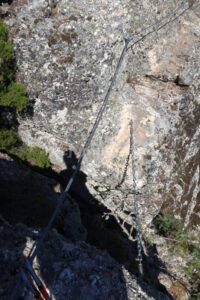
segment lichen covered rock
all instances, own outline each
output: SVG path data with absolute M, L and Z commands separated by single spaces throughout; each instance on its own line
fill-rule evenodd
M 182 220 L 185 226 L 196 226 L 199 222 L 199 127 L 199 100 L 199 63 L 200 59 L 199 24 L 200 11 L 198 6 L 193 5 L 181 16 L 158 31 L 154 32 L 141 42 L 129 49 L 103 119 L 82 166 L 84 171 L 88 176 L 88 187 L 93 191 L 97 185 L 107 189 L 108 193 L 97 193 L 98 199 L 110 209 L 116 211 L 123 220 L 132 209 L 130 194 L 131 185 L 130 168 L 126 180 L 117 195 L 115 187 L 120 182 L 129 149 L 129 121 L 133 119 L 136 148 L 137 169 L 136 171 L 138 187 L 142 195 L 140 206 L 143 227 L 147 225 L 161 209 L 169 211 Z M 179 3 L 172 1 L 117 1 L 103 0 L 97 3 L 89 0 L 81 1 L 53 1 L 50 6 L 48 1 L 40 0 L 26 3 L 14 1 L 10 9 L 11 14 L 7 19 L 15 47 L 18 70 L 18 78 L 28 87 L 30 98 L 34 103 L 34 117 L 20 120 L 19 132 L 23 140 L 30 145 L 37 145 L 48 151 L 52 162 L 64 169 L 63 152 L 71 149 L 78 156 L 97 113 L 108 86 L 123 46 L 123 31 L 134 35 L 142 26 L 151 24 L 177 9 Z M 187 1 L 178 12 L 187 7 Z

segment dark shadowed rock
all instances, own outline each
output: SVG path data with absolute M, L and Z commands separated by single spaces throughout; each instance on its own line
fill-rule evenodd
M 35 228 L 41 228 L 46 226 L 53 211 L 59 200 L 60 194 L 60 190 L 58 182 L 51 178 L 34 171 L 29 167 L 4 153 L 0 153 L 0 196 L 1 194 L 0 208 L 2 216 L 12 224 L 20 223 L 24 223 Z M 56 221 L 56 226 L 62 230 L 62 234 L 67 237 L 76 240 L 84 240 L 86 237 L 86 232 L 81 222 L 79 208 L 72 198 L 67 197 L 62 207 L 61 212 Z
M 166 300 L 171 299 L 152 288 L 132 275 L 118 264 L 105 252 L 99 250 L 83 242 L 78 242 L 74 244 L 67 240 L 65 240 L 55 231 L 49 234 L 46 240 L 43 248 L 39 252 L 33 265 L 38 275 L 47 286 L 53 298 L 57 300 L 88 300 L 115 299 L 124 300 L 129 299 L 134 300 L 138 299 L 147 300 L 151 300 L 155 299 Z M 2 300 L 8 299 L 20 271 L 20 266 L 23 265 L 24 259 L 27 256 L 34 241 L 37 237 L 37 232 L 34 232 L 29 228 L 21 224 L 14 227 L 10 227 L 0 223 L 0 231 L 1 235 L 0 244 L 0 262 L 1 270 L 5 270 L 0 275 L 1 287 L 0 292 L 0 296 Z M 25 295 L 23 299 L 33 299 L 29 292 L 22 287 L 20 289 L 21 295 Z

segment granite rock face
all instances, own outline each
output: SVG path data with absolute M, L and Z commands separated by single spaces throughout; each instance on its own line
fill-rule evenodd
M 95 197 L 123 219 L 132 210 L 131 179 L 130 167 L 126 179 L 120 189 L 114 188 L 120 183 L 129 149 L 129 121 L 133 119 L 136 148 L 137 174 L 137 183 L 142 196 L 140 210 L 144 227 L 151 222 L 152 218 L 162 209 L 169 211 L 183 220 L 186 227 L 199 224 L 199 198 L 200 98 L 199 94 L 200 80 L 199 64 L 200 60 L 200 31 L 199 27 L 200 7 L 194 5 L 175 21 L 170 23 L 157 32 L 153 33 L 128 51 L 103 119 L 82 166 L 83 171 L 88 175 L 88 187 Z M 99 109 L 123 46 L 123 32 L 134 35 L 136 31 L 161 19 L 180 5 L 179 1 L 117 1 L 103 0 L 96 2 L 89 0 L 76 1 L 64 0 L 57 1 L 34 0 L 30 1 L 13 1 L 6 21 L 11 30 L 11 36 L 15 46 L 19 80 L 27 85 L 34 112 L 32 118 L 20 118 L 19 134 L 27 144 L 40 146 L 49 152 L 51 161 L 64 170 L 63 152 L 70 149 L 78 156 Z M 186 0 L 177 13 L 189 5 Z M 104 191 L 99 193 L 98 188 Z

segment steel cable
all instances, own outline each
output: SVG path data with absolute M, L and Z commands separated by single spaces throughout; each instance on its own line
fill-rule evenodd
M 171 20 L 169 20 L 157 28 L 154 28 L 157 24 L 162 22 L 162 21 L 170 16 L 170 14 L 165 17 L 160 21 L 141 30 L 136 36 L 140 35 L 149 28 L 153 29 L 142 36 L 135 40 L 135 36 L 131 38 L 127 36 L 125 39 L 125 44 L 123 48 L 110 84 L 100 109 L 95 120 L 92 130 L 90 132 L 82 150 L 75 169 L 64 191 L 60 197 L 57 205 L 50 219 L 48 224 L 37 241 L 34 244 L 30 253 L 28 257 L 29 261 L 32 263 L 38 252 L 40 247 L 44 241 L 49 231 L 59 212 L 62 205 L 65 200 L 72 185 L 77 174 L 80 169 L 82 161 L 86 152 L 90 145 L 94 136 L 98 126 L 101 120 L 114 85 L 122 63 L 125 57 L 126 51 L 142 40 L 147 36 L 152 33 L 159 30 L 168 24 L 174 21 L 186 12 L 190 7 L 186 7 L 181 13 L 176 16 Z M 14 289 L 12 294 L 9 300 L 14 300 L 17 292 L 20 286 L 19 281 Z M 183 7 L 183 4 L 176 9 L 174 13 L 170 13 L 172 17 L 176 11 Z M 140 256 L 141 250 L 138 246 L 138 256 Z M 138 240 L 141 240 L 141 237 L 138 233 Z M 133 42 L 128 48 L 128 46 L 133 40 Z M 139 259 L 141 260 L 141 256 Z M 140 247 L 141 249 L 141 242 Z M 133 182 L 134 185 L 134 179 Z
M 135 146 L 133 128 L 133 123 L 131 120 L 130 125 L 130 151 L 131 155 L 132 175 L 132 182 L 133 202 L 133 209 L 135 225 L 137 241 L 137 258 L 139 269 L 141 276 L 143 276 L 143 267 L 142 248 L 142 240 L 140 228 L 139 209 L 139 205 L 140 197 L 139 192 L 137 188 L 136 171 L 136 165 L 135 160 L 136 162 L 135 153 Z

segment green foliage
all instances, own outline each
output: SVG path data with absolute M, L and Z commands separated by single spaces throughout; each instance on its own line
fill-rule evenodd
M 27 92 L 25 87 L 21 84 L 19 83 L 13 82 L 8 86 L 7 91 L 7 92 L 2 93 L 2 95 L 0 97 L 0 105 L 5 106 L 14 106 L 16 107 L 18 111 L 22 111 L 26 106 L 28 102 Z
M 186 268 L 186 272 L 187 276 L 191 279 L 195 277 L 200 279 L 200 253 L 199 249 L 196 248 L 195 247 L 191 253 L 193 258 L 189 265 Z
M 9 33 L 8 29 L 5 24 L 4 24 L 2 20 L 0 20 L 0 40 L 2 40 L 7 41 L 8 37 L 8 33 Z
M 200 282 L 200 234 L 198 243 L 197 247 L 192 244 L 192 238 L 190 234 L 184 230 L 182 225 L 180 221 L 176 220 L 171 216 L 166 214 L 167 215 L 161 215 L 156 218 L 155 223 L 156 227 L 159 229 L 160 233 L 167 237 L 169 242 L 169 246 L 172 246 L 173 250 L 177 252 L 182 255 L 190 255 L 191 259 L 188 263 L 185 269 L 185 273 L 190 283 L 191 287 L 191 293 L 192 299 L 199 300 L 200 298 L 200 292 L 199 288 Z
M 12 69 L 6 64 L 1 64 L 0 62 L 0 92 L 2 93 L 9 83 L 12 81 L 14 76 L 13 73 Z
M 32 165 L 41 168 L 45 169 L 50 168 L 51 164 L 49 160 L 48 155 L 45 151 L 37 147 L 33 147 L 31 148 L 24 144 L 22 146 L 15 151 L 15 154 L 21 159 L 25 161 L 27 161 Z
M 22 142 L 17 133 L 12 130 L 0 130 L 0 150 L 3 150 L 11 154 L 16 156 L 22 160 L 27 161 L 32 165 L 40 168 L 45 169 L 50 168 L 51 164 L 49 160 L 48 155 L 45 151 L 37 147 L 29 147 L 25 144 Z
M 171 238 L 171 241 L 175 243 L 176 245 L 176 250 L 178 250 L 180 254 L 184 254 L 188 253 L 189 247 L 190 237 L 188 233 L 183 228 L 183 226 L 179 220 L 174 219 L 171 215 L 167 214 L 163 215 L 159 215 L 155 220 L 155 224 L 158 229 L 159 229 L 160 233 L 166 237 Z
M 20 142 L 20 140 L 17 135 L 13 130 L 0 130 L 0 150 L 4 150 L 8 151 L 12 149 L 12 148 L 17 146 Z
M 31 165 L 42 168 L 46 168 L 50 167 L 50 162 L 46 153 L 37 147 L 31 148 L 24 144 L 19 137 L 16 131 L 16 128 L 18 124 L 16 118 L 16 110 L 21 111 L 26 107 L 28 100 L 26 88 L 21 84 L 15 82 L 15 71 L 13 45 L 8 40 L 9 31 L 6 25 L 0 20 L 0 104 L 1 108 L 0 115 L 0 150 L 4 150 L 9 154 L 13 155 L 27 162 L 28 161 Z M 0 204 L 1 205 L 0 209 L 9 221 L 14 223 L 21 221 L 29 225 L 40 226 L 44 226 L 52 213 L 53 207 L 49 201 L 47 193 L 41 189 L 41 181 L 33 176 L 33 180 L 30 178 L 24 178 L 21 183 L 16 183 L 13 190 L 10 189 L 10 185 L 5 182 L 0 185 L 0 195 L 1 199 Z M 7 109 L 2 109 L 2 106 L 7 106 Z M 32 209 L 37 213 L 32 214 Z M 12 126 L 14 130 L 8 129 Z M 44 210 L 40 210 L 42 206 Z
M 13 46 L 8 40 L 8 29 L 5 24 L 1 21 L 0 22 L 0 88 L 1 92 L 2 92 L 4 88 L 8 85 L 13 78 L 14 77 L 13 66 Z
M 165 235 L 171 234 L 171 233 L 175 231 L 176 226 L 175 225 L 174 219 L 169 215 L 165 214 L 167 215 L 160 215 L 156 218 L 155 223 L 158 229 Z
M 4 41 L 0 39 L 0 55 L 1 63 L 3 63 L 11 61 L 13 58 L 13 45 L 9 42 Z
M 190 253 L 192 257 L 191 261 L 188 264 L 185 269 L 185 273 L 192 287 L 191 299 L 199 300 L 200 298 L 200 232 L 197 238 L 197 243 L 195 246 L 191 246 L 190 249 Z
M 8 40 L 8 35 L 9 31 L 5 24 L 0 20 L 0 105 L 7 106 L 15 106 L 18 111 L 22 111 L 26 107 L 28 100 L 26 88 L 21 84 L 14 82 L 14 76 L 13 53 L 13 45 Z

